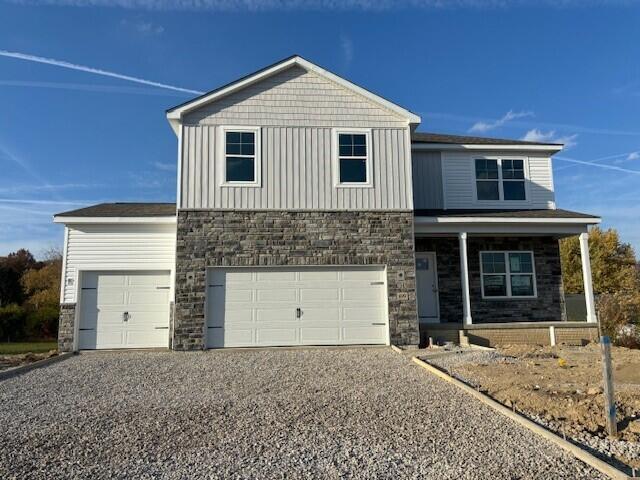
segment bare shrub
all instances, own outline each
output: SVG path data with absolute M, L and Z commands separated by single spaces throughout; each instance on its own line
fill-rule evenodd
M 632 348 L 636 348 L 640 347 L 640 330 L 637 325 L 640 325 L 640 293 L 633 291 L 631 292 L 620 292 L 600 295 L 598 299 L 598 312 L 603 335 L 609 336 L 616 345 Z

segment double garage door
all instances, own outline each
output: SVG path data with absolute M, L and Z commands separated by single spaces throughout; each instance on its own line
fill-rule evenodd
M 383 267 L 350 267 L 265 268 L 211 268 L 207 274 L 207 312 L 206 333 L 208 348 L 264 346 L 377 344 L 388 344 L 386 275 Z M 105 349 L 167 347 L 169 343 L 170 272 L 126 272 L 82 272 L 78 349 Z
M 83 272 L 82 277 L 80 308 L 80 321 L 78 335 L 78 349 L 104 349 L 168 347 L 169 335 L 170 272 Z
M 386 275 L 383 267 L 352 267 L 249 268 L 212 268 L 207 273 L 207 344 L 209 348 L 261 346 L 373 344 L 388 344 Z

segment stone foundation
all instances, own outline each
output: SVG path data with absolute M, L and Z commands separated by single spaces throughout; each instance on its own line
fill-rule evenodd
M 415 291 L 415 266 L 413 220 L 413 212 L 357 211 L 231 211 L 179 210 L 177 223 L 176 298 L 172 348 L 179 350 L 196 350 L 206 348 L 205 321 L 206 268 L 218 266 L 318 266 L 341 265 L 387 265 L 387 277 L 390 335 L 392 343 L 402 345 L 417 345 L 419 341 Z
M 76 307 L 75 303 L 60 304 L 60 311 L 58 331 L 58 348 L 59 352 L 69 352 L 73 351 L 74 330 L 75 326 Z

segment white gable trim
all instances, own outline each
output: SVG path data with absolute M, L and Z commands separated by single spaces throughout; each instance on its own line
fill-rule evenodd
M 54 216 L 53 223 L 61 223 L 66 225 L 73 224 L 174 224 L 178 222 L 176 216 L 136 217 L 81 217 L 59 216 Z
M 358 86 L 353 83 L 330 72 L 298 56 L 295 56 L 289 59 L 216 91 L 198 98 L 168 112 L 167 117 L 172 127 L 176 130 L 182 116 L 218 99 L 245 88 L 291 67 L 297 65 L 308 71 L 313 72 L 354 92 L 406 119 L 408 124 L 418 124 L 422 121 L 419 116 L 389 101 Z

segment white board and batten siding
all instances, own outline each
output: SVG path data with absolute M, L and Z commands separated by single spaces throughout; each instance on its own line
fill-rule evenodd
M 370 100 L 323 77 L 298 67 L 293 67 L 185 115 L 181 135 L 180 209 L 290 209 L 341 210 L 360 209 L 411 210 L 413 206 L 408 120 Z M 260 128 L 261 186 L 242 186 L 222 185 L 223 139 L 221 132 L 223 126 L 248 126 Z M 372 187 L 344 188 L 336 187 L 336 160 L 332 145 L 333 129 L 371 129 Z
M 76 303 L 79 286 L 79 271 L 113 271 L 117 270 L 132 271 L 173 271 L 175 266 L 176 228 L 174 224 L 155 225 L 151 224 L 77 224 L 67 226 L 67 242 L 65 252 L 62 292 L 61 296 L 64 303 Z
M 180 208 L 243 209 L 314 209 L 339 210 L 360 209 L 411 210 L 413 205 L 407 129 L 372 129 L 371 143 L 373 187 L 343 188 L 335 186 L 336 163 L 332 157 L 332 129 L 321 127 L 263 127 L 261 133 L 261 187 L 222 185 L 222 153 L 216 144 L 221 138 L 215 126 L 185 126 L 183 132 L 183 146 Z
M 442 171 L 444 208 L 451 209 L 485 208 L 490 209 L 518 208 L 539 209 L 555 208 L 555 200 L 551 157 L 529 152 L 510 152 L 506 155 L 502 152 L 483 152 L 479 154 L 474 154 L 467 152 L 445 152 L 441 152 L 442 158 Z M 525 158 L 528 169 L 525 174 L 527 178 L 526 187 L 527 200 L 514 202 L 497 201 L 493 202 L 478 202 L 475 197 L 475 181 L 474 158 L 495 156 L 521 158 Z

